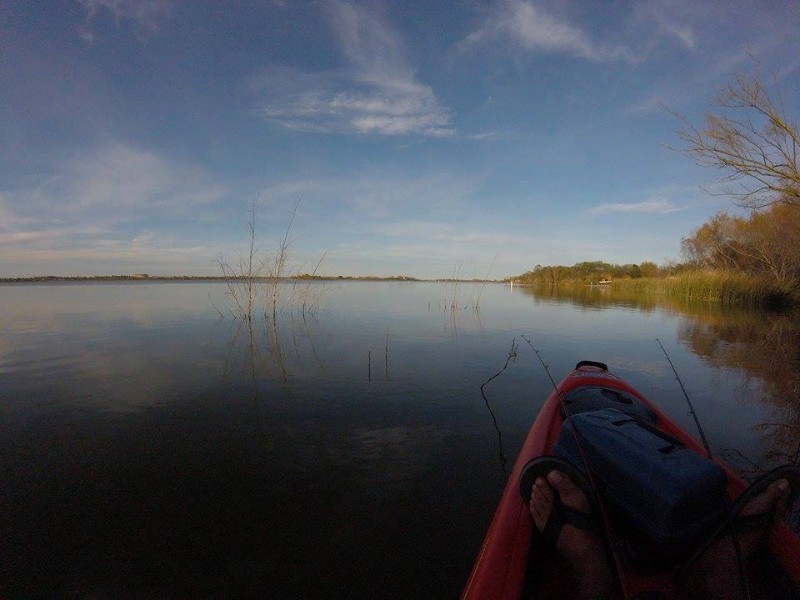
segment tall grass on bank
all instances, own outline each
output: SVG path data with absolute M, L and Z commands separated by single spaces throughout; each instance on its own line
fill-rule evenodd
M 751 276 L 739 272 L 719 271 L 689 271 L 675 275 L 659 278 L 644 278 L 617 280 L 613 282 L 612 288 L 624 293 L 639 294 L 653 294 L 681 298 L 687 301 L 713 302 L 723 305 L 730 305 L 760 307 L 787 307 L 800 303 L 800 288 L 795 284 Z

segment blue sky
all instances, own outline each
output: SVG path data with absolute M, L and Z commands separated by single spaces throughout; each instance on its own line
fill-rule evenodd
M 680 239 L 730 202 L 701 191 L 721 177 L 667 146 L 679 146 L 674 110 L 698 125 L 722 87 L 740 75 L 757 73 L 780 88 L 788 115 L 800 115 L 800 4 L 796 1 L 683 1 L 604 2 L 501 0 L 308 1 L 86 0 L 47 2 L 9 0 L 0 9 L 0 276 L 130 273 L 214 274 L 216 257 L 232 260 L 247 241 L 248 207 L 257 200 L 257 245 L 265 251 L 275 250 L 297 205 L 291 236 L 291 270 L 310 271 L 322 256 L 322 274 L 505 277 L 543 265 L 599 260 L 620 263 L 678 259 Z

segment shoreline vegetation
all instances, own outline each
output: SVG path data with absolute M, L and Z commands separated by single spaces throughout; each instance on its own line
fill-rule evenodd
M 685 264 L 674 264 L 659 268 L 653 263 L 643 263 L 639 265 L 616 265 L 600 262 L 582 262 L 570 267 L 543 267 L 539 265 L 532 271 L 506 280 L 517 285 L 528 285 L 540 287 L 598 286 L 607 287 L 619 294 L 662 296 L 679 298 L 687 301 L 716 303 L 725 306 L 758 307 L 776 309 L 790 308 L 800 305 L 800 281 L 790 280 L 781 281 L 764 275 L 750 274 L 735 270 L 698 268 Z

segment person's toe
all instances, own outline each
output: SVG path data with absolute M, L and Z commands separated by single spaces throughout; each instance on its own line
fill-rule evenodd
M 583 512 L 589 512 L 591 508 L 589 501 L 582 489 L 572 481 L 572 479 L 559 471 L 551 471 L 548 475 L 548 480 L 550 484 L 558 493 L 564 505 Z
M 781 479 L 771 483 L 764 491 L 757 495 L 751 500 L 747 504 L 742 510 L 742 515 L 753 515 L 770 511 L 774 508 L 779 518 L 782 511 L 785 511 L 789 493 L 789 482 L 785 479 Z
M 533 484 L 530 503 L 530 510 L 537 528 L 542 531 L 545 526 L 553 507 L 554 499 L 553 491 L 543 478 L 539 477 Z

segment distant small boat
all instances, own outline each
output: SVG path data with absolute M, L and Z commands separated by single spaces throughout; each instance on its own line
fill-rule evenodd
M 782 477 L 790 481 L 792 498 L 796 500 L 800 479 L 798 468 L 789 465 L 769 473 L 749 487 L 723 463 L 707 458 L 703 447 L 623 380 L 609 372 L 603 363 L 582 360 L 557 386 L 541 408 L 518 457 L 462 595 L 462 600 L 564 598 L 564 567 L 534 525 L 526 500 L 537 474 L 531 466 L 542 466 L 541 456 L 555 456 L 554 463 L 566 461 L 584 475 L 590 469 L 591 491 L 602 510 L 592 511 L 597 515 L 613 554 L 617 568 L 615 598 L 656 598 L 663 600 L 680 597 L 675 575 L 721 535 L 729 535 L 726 502 L 732 515 L 768 483 Z M 768 549 L 770 587 L 778 598 L 794 597 L 800 587 L 800 537 L 783 521 L 770 531 Z M 729 577 L 740 576 L 735 567 Z

